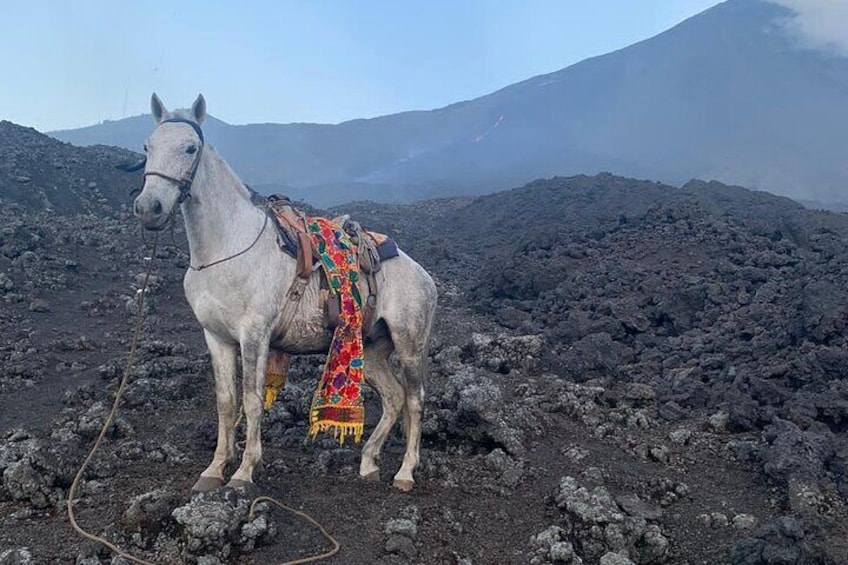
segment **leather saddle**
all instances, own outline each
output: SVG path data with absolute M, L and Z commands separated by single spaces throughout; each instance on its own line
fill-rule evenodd
M 322 270 L 315 267 L 318 262 L 318 254 L 307 231 L 307 216 L 300 210 L 294 207 L 290 199 L 284 196 L 270 195 L 267 201 L 267 206 L 271 213 L 277 230 L 279 247 L 297 260 L 297 276 L 308 280 L 316 269 L 320 272 L 322 293 L 328 328 L 334 328 L 338 323 L 340 307 L 338 298 L 330 300 L 329 286 Z M 346 214 L 331 221 L 345 231 L 357 246 L 359 258 L 359 267 L 367 288 L 363 294 L 366 298 L 363 308 L 363 335 L 368 335 L 373 325 L 377 301 L 377 281 L 376 274 L 381 270 L 383 261 L 399 255 L 396 243 L 385 235 L 364 230 L 361 225 Z

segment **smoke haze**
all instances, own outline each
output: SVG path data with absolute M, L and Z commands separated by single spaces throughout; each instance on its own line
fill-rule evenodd
M 848 57 L 848 3 L 844 0 L 773 0 L 774 3 L 790 9 L 796 13 L 786 22 L 787 29 L 793 34 L 803 47 L 818 49 L 828 51 L 839 56 Z

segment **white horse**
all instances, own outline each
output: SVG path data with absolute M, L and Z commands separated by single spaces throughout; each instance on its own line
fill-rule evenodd
M 206 115 L 206 102 L 200 94 L 187 115 L 171 116 L 155 93 L 150 105 L 157 127 L 145 144 L 146 160 L 143 190 L 134 202 L 134 212 L 146 229 L 161 230 L 167 225 L 176 207 L 181 206 L 190 248 L 190 266 L 183 280 L 186 296 L 204 332 L 214 371 L 218 417 L 217 445 L 212 462 L 201 474 L 193 489 L 201 492 L 223 486 L 226 466 L 236 458 L 235 425 L 238 412 L 236 393 L 237 356 L 241 353 L 246 440 L 241 463 L 227 485 L 243 488 L 252 484 L 254 470 L 262 456 L 260 430 L 263 407 L 265 371 L 270 346 L 294 354 L 327 352 L 332 335 L 326 328 L 317 273 L 310 280 L 289 328 L 278 328 L 288 289 L 296 275 L 296 260 L 281 250 L 265 210 L 251 203 L 249 191 L 223 159 L 205 143 L 200 126 Z M 378 461 L 383 444 L 401 412 L 404 416 L 406 452 L 392 485 L 404 491 L 413 488 L 413 470 L 418 466 L 424 382 L 428 372 L 427 349 L 437 301 L 436 286 L 427 271 L 401 251 L 398 257 L 385 262 L 379 274 L 379 294 L 372 331 L 365 338 L 365 377 L 380 395 L 383 415 L 361 452 L 360 476 L 372 480 L 379 479 Z M 388 359 L 393 351 L 404 373 L 398 378 L 392 373 Z

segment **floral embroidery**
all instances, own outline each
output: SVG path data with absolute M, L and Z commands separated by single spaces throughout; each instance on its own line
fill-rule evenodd
M 341 304 L 339 322 L 335 330 L 322 377 L 314 397 L 310 414 L 310 436 L 314 438 L 320 432 L 331 431 L 342 445 L 346 437 L 351 434 L 356 442 L 360 442 L 364 428 L 364 407 L 361 390 L 364 373 L 362 326 L 362 302 L 359 287 L 359 270 L 357 247 L 343 230 L 325 218 L 313 217 L 307 219 L 307 228 L 314 247 L 318 251 L 319 259 L 326 275 L 332 293 L 339 297 Z

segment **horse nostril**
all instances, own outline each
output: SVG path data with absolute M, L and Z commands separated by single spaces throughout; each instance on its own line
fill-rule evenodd
M 133 212 L 135 216 L 140 216 L 140 211 L 139 206 L 137 201 L 134 201 L 133 206 Z
M 155 215 L 160 215 L 162 212 L 162 205 L 160 201 L 159 200 L 155 200 L 153 205 L 152 210 Z

